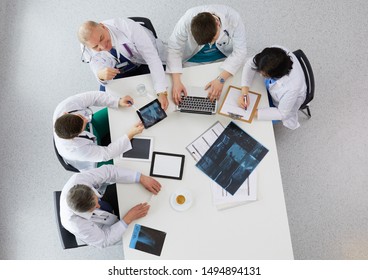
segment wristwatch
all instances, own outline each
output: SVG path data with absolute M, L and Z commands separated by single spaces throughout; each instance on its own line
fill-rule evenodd
M 166 96 L 167 98 L 168 94 L 167 91 L 165 91 L 163 92 L 157 93 L 157 97 L 158 97 L 162 94 Z
M 219 75 L 216 79 L 220 81 L 221 84 L 224 84 L 225 83 L 225 79 L 220 76 Z

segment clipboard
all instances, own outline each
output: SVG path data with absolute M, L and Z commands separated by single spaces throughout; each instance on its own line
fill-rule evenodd
M 229 86 L 228 90 L 225 96 L 222 104 L 218 113 L 221 115 L 227 116 L 235 120 L 245 121 L 243 122 L 251 123 L 253 119 L 261 97 L 261 94 L 249 90 L 248 97 L 250 99 L 250 103 L 248 106 L 247 110 L 244 109 L 238 106 L 238 99 L 241 95 L 241 88 L 233 86 Z

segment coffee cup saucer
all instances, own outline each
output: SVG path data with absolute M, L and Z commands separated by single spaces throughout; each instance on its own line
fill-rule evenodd
M 192 204 L 193 201 L 191 193 L 187 190 L 178 190 L 174 192 L 173 192 L 170 197 L 170 204 L 174 210 L 179 211 L 184 211 L 190 208 Z M 185 202 L 182 204 L 178 204 L 176 200 L 176 197 L 179 195 L 183 195 L 185 198 Z

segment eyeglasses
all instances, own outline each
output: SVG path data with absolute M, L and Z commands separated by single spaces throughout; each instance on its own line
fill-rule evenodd
M 88 61 L 86 58 L 85 60 L 86 47 L 84 44 L 82 53 L 81 57 L 81 61 L 84 63 L 90 63 L 91 59 L 91 57 L 89 57 Z

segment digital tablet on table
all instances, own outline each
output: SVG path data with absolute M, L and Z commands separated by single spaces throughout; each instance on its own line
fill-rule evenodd
M 157 98 L 151 102 L 144 106 L 138 110 L 137 109 L 137 113 L 143 124 L 146 129 L 156 124 L 168 116 L 166 115 L 165 111 L 161 108 L 161 105 Z

